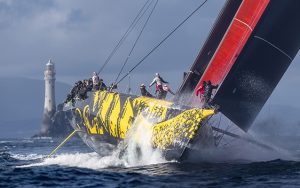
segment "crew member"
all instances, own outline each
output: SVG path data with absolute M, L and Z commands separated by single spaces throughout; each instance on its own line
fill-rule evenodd
M 94 91 L 95 90 L 99 90 L 99 86 L 100 82 L 99 84 L 100 80 L 99 77 L 96 72 L 93 72 L 92 78 L 93 86 Z
M 78 94 L 80 99 L 84 100 L 84 99 L 88 98 L 87 94 L 88 90 L 89 81 L 87 80 L 83 80 L 79 91 Z
M 74 99 L 78 93 L 80 84 L 81 81 L 77 81 L 79 82 L 76 82 L 74 86 L 71 90 L 69 94 L 68 93 L 67 98 L 64 102 L 65 103 L 69 103 L 67 102 L 72 101 L 72 103 L 74 103 Z
M 204 89 L 207 83 L 205 82 L 207 81 L 203 81 L 202 84 L 203 85 L 199 85 L 201 86 L 196 90 L 196 96 L 199 96 L 200 98 L 201 103 L 205 102 L 204 101 Z
M 103 81 L 103 79 L 99 79 L 99 90 L 104 91 L 102 90 L 107 90 L 107 86 L 106 85 Z
M 211 98 L 213 89 L 217 89 L 218 87 L 218 85 L 212 85 L 211 81 L 209 80 L 204 88 L 204 107 L 207 108 L 211 107 Z
M 170 88 L 167 84 L 164 84 L 163 86 L 163 90 L 162 94 L 161 99 L 165 99 L 167 95 L 168 92 L 172 94 L 172 95 L 176 95 L 175 94 Z
M 163 83 L 167 84 L 169 83 L 164 80 L 163 79 L 159 74 L 160 73 L 156 73 L 155 77 L 149 86 L 150 88 L 155 82 L 156 84 L 156 89 L 155 93 L 156 93 L 158 98 L 161 98 L 162 96 L 163 91 L 162 84 Z
M 149 97 L 153 97 L 146 89 L 146 88 L 144 84 L 141 84 L 140 87 L 141 95 L 144 96 Z
M 93 89 L 93 82 L 91 77 L 88 81 L 88 91 L 92 91 Z

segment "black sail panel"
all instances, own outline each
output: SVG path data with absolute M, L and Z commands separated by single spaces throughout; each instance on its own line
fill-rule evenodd
M 187 73 L 183 82 L 179 89 L 178 88 L 177 94 L 178 100 L 181 96 L 181 94 L 193 92 L 198 83 L 208 64 L 216 50 L 232 20 L 242 1 L 243 0 L 227 0 L 214 25 L 206 41 L 198 55 L 194 63 L 191 67 L 189 72 Z
M 267 8 L 258 24 L 252 34 L 246 45 L 238 57 L 236 62 L 221 85 L 214 99 L 215 103 L 221 106 L 221 112 L 242 129 L 247 131 L 280 80 L 299 50 L 300 44 L 300 0 L 271 0 Z

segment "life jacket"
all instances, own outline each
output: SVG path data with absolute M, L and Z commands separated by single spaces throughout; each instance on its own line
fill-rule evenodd
M 205 91 L 205 86 L 204 88 L 202 84 L 196 91 L 196 96 L 200 95 L 198 94 L 203 95 Z
M 161 91 L 159 92 L 163 91 L 162 85 L 160 85 L 156 84 L 156 91 Z

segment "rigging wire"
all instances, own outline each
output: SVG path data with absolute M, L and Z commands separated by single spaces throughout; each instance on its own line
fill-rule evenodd
M 124 75 L 116 84 L 118 84 L 124 79 L 136 68 L 141 64 L 142 64 L 145 59 L 150 55 L 162 44 L 179 28 L 192 16 L 204 5 L 205 5 L 208 0 L 206 0 L 202 3 L 192 12 L 176 27 L 160 42 L 141 59 L 133 68 L 129 70 L 129 72 Z
M 147 11 L 151 3 L 150 4 L 148 3 L 152 1 L 151 0 L 147 0 L 143 6 L 139 11 L 137 15 L 132 22 L 126 31 L 123 35 L 121 39 L 119 40 L 117 44 L 111 52 L 107 58 L 104 63 L 99 70 L 97 74 L 100 74 L 102 72 L 104 68 L 109 62 L 119 48 L 123 43 L 127 37 L 128 36 L 139 21 Z M 145 8 L 147 4 L 149 4 L 146 9 Z
M 128 79 L 128 86 L 126 90 L 127 95 L 128 94 L 131 94 L 131 78 L 129 74 Z
M 156 0 L 156 1 L 150 13 L 141 30 L 139 34 L 134 43 L 134 44 L 129 53 L 120 70 L 114 82 L 115 83 L 116 83 L 120 76 L 123 71 L 124 68 L 128 61 L 131 56 L 132 53 L 135 48 L 135 47 L 141 36 L 146 26 L 150 19 L 150 18 L 154 11 L 157 5 L 158 1 L 159 0 Z

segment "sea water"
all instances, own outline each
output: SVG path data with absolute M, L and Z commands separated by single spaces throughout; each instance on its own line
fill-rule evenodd
M 199 153 L 195 153 L 191 159 L 184 162 L 172 161 L 165 160 L 160 152 L 149 147 L 146 135 L 145 142 L 135 141 L 127 141 L 129 145 L 123 155 L 119 155 L 122 148 L 108 149 L 112 146 L 107 145 L 108 150 L 104 150 L 100 155 L 92 151 L 78 138 L 73 138 L 53 156 L 47 159 L 47 155 L 64 139 L 53 139 L 49 138 L 35 139 L 0 139 L 0 187 L 59 187 L 63 186 L 68 187 L 230 187 L 234 186 L 239 187 L 295 187 L 300 186 L 300 163 L 297 156 L 284 153 L 278 154 L 272 154 L 268 151 L 262 151 L 257 148 L 246 145 L 238 141 L 225 146 L 219 150 L 213 151 L 203 151 Z M 139 157 L 135 154 L 137 145 L 142 148 L 138 152 L 142 154 Z M 200 157 L 206 154 L 208 155 L 206 158 Z

